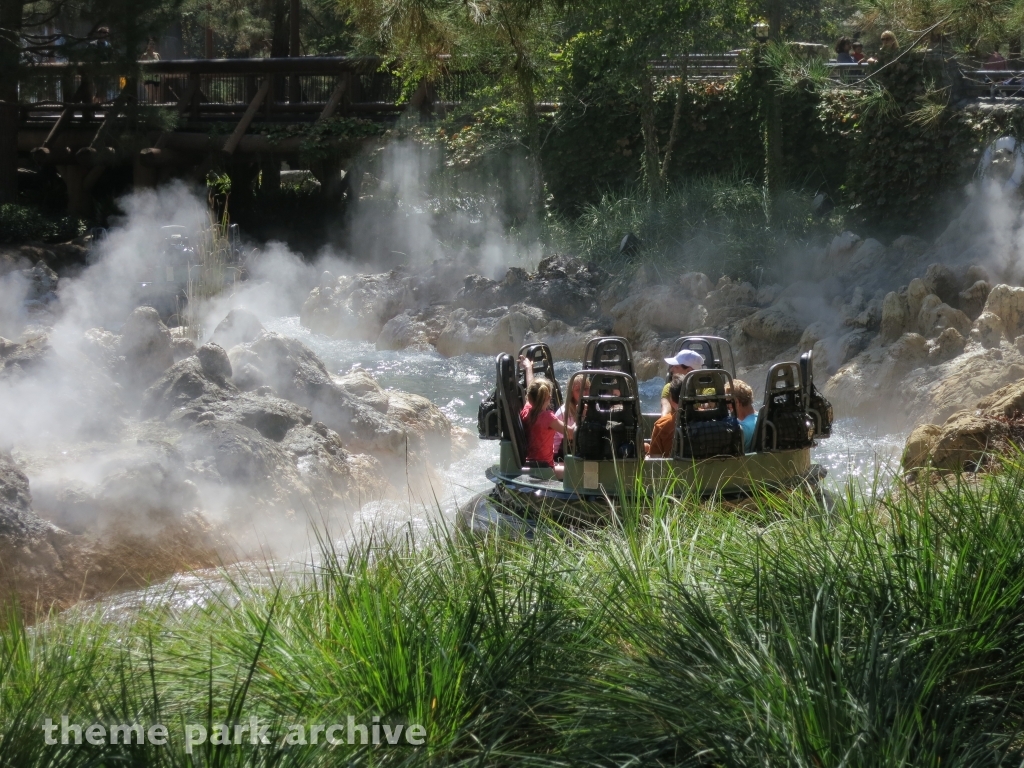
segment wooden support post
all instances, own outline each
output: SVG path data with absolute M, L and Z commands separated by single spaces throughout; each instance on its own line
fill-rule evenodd
M 73 116 L 75 110 L 75 106 L 67 106 L 62 112 L 58 119 L 42 144 L 40 148 L 50 149 L 56 138 Z
M 198 74 L 190 72 L 188 84 L 185 94 L 180 101 L 178 105 L 178 110 L 180 115 L 184 116 L 187 111 L 191 108 L 197 97 L 200 86 L 200 82 Z
M 320 123 L 332 117 L 340 104 L 348 86 L 348 80 L 343 76 L 339 77 L 336 85 L 324 109 L 315 122 Z
M 18 168 L 17 151 L 17 139 L 19 123 L 19 108 L 17 103 L 0 101 L 0 203 L 17 202 L 18 193 L 17 186 L 17 172 Z
M 289 57 L 300 57 L 300 26 L 301 0 L 291 0 L 289 14 Z M 293 104 L 301 102 L 301 92 L 300 75 L 291 73 L 289 80 L 289 101 Z
M 250 103 L 246 111 L 237 125 L 232 134 L 226 142 L 223 148 L 223 152 L 229 156 L 233 154 L 256 114 L 263 101 L 269 93 L 272 78 L 267 77 L 264 81 L 256 95 Z

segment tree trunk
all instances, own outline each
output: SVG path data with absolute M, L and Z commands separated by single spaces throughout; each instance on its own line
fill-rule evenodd
M 272 26 L 272 35 L 270 56 L 273 58 L 288 57 L 288 39 L 289 31 L 286 25 L 287 9 L 288 0 L 274 0 L 274 8 Z M 284 100 L 284 75 L 274 75 L 272 88 L 267 100 L 268 105 L 274 102 Z
M 641 76 L 641 98 L 640 109 L 641 125 L 644 142 L 644 154 L 643 159 L 644 179 L 650 201 L 662 198 L 662 188 L 659 170 L 659 150 L 657 136 L 656 107 L 654 92 L 654 83 L 649 68 L 645 68 Z
M 19 118 L 18 99 L 18 67 L 20 32 L 22 24 L 22 3 L 18 0 L 1 0 L 0 5 L 0 46 L 0 203 L 12 203 L 17 201 L 17 138 Z
M 684 55 L 683 66 L 678 86 L 674 108 L 673 117 L 664 157 L 661 165 L 660 178 L 663 185 L 667 184 L 669 167 L 678 138 L 679 126 L 681 118 L 682 106 L 687 90 L 688 67 L 690 55 L 688 51 Z
M 517 81 L 524 109 L 526 121 L 527 145 L 531 160 L 532 182 L 531 196 L 533 209 L 537 212 L 543 211 L 543 178 L 540 155 L 540 127 L 532 74 L 526 62 L 525 54 L 518 52 L 515 68 Z
M 768 83 L 769 92 L 765 136 L 766 164 L 765 168 L 766 184 L 770 199 L 774 201 L 783 190 L 784 177 L 782 113 L 780 95 L 775 86 Z M 771 0 L 769 12 L 769 42 L 777 44 L 782 43 L 782 26 L 784 10 L 784 0 Z
M 289 21 L 289 56 L 294 57 L 301 56 L 300 49 L 301 42 L 300 40 L 301 0 L 290 0 Z M 301 88 L 299 75 L 291 75 L 289 86 L 289 102 L 296 103 L 301 102 Z

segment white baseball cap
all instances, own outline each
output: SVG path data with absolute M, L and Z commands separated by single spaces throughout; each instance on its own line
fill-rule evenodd
M 697 352 L 689 349 L 683 349 L 673 357 L 664 358 L 665 362 L 670 366 L 684 366 L 693 369 L 703 368 L 705 361 L 703 356 Z

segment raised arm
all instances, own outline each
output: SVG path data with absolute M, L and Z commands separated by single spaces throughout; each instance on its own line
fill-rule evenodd
M 518 359 L 519 365 L 525 371 L 526 385 L 528 388 L 532 382 L 534 375 L 532 362 L 528 360 L 525 355 L 520 355 Z

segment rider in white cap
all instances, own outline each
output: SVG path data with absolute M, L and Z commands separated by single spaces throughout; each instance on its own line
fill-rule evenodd
M 661 393 L 661 412 L 663 416 L 675 410 L 675 406 L 669 398 L 669 389 L 671 385 L 672 378 L 677 375 L 685 375 L 691 371 L 703 367 L 705 362 L 704 357 L 696 351 L 684 348 L 673 357 L 663 358 L 669 367 L 669 377 Z

